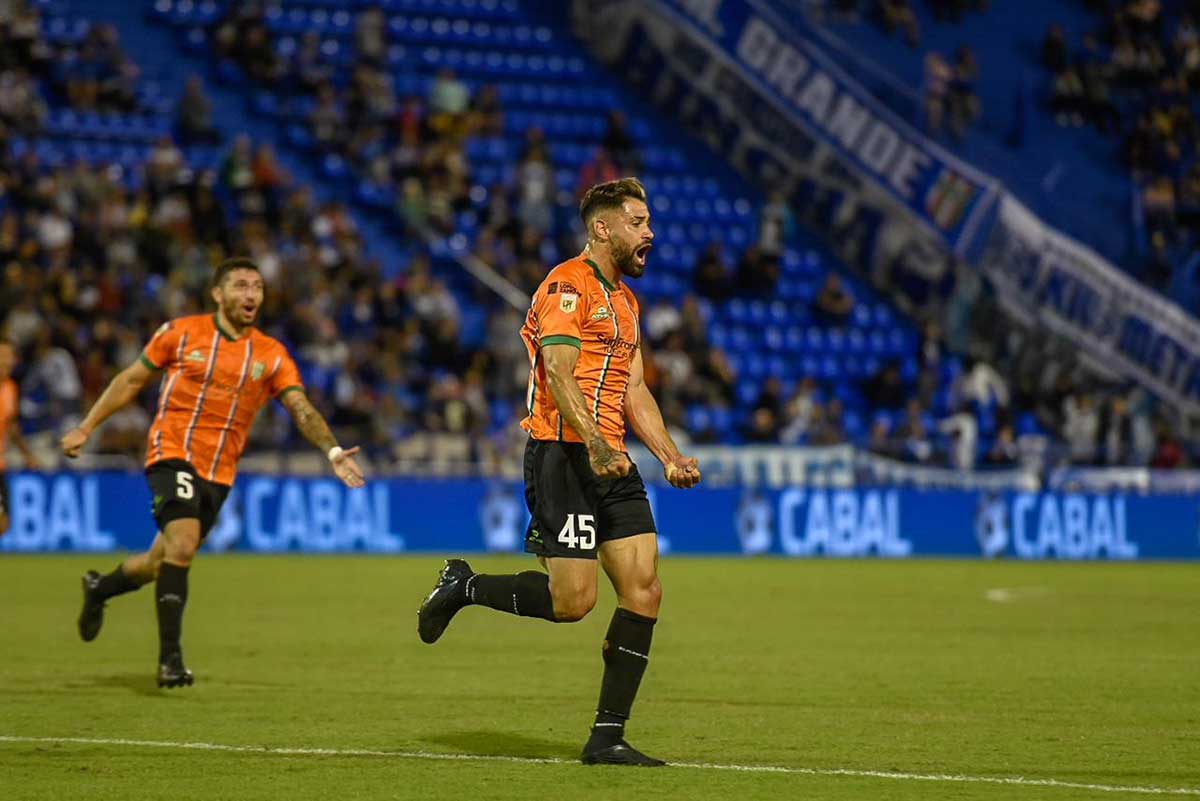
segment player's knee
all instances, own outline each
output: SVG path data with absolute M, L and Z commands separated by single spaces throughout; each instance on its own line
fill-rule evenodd
M 589 588 L 567 594 L 553 595 L 554 610 L 556 619 L 561 622 L 576 622 L 582 620 L 594 607 L 597 599 L 595 588 Z
M 172 539 L 164 550 L 164 558 L 158 560 L 154 567 L 155 575 L 163 560 L 183 566 L 188 566 L 195 556 L 199 543 L 194 538 L 183 536 Z
M 643 580 L 638 582 L 632 587 L 627 587 L 622 596 L 622 604 L 634 612 L 649 617 L 657 617 L 661 604 L 663 591 L 661 583 L 655 574 Z

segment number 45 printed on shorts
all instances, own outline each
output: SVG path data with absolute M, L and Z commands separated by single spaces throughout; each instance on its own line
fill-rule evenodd
M 557 541 L 564 544 L 569 548 L 589 550 L 595 548 L 596 541 L 593 515 L 576 514 L 570 513 L 567 517 L 566 522 L 558 534 Z

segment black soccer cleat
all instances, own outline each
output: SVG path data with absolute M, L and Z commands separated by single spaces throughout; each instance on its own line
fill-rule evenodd
M 194 685 L 194 674 L 184 666 L 181 654 L 177 653 L 168 656 L 160 663 L 157 676 L 157 683 L 159 687 L 173 688 Z
M 613 744 L 599 747 L 592 747 L 590 743 L 585 747 L 581 757 L 581 762 L 585 765 L 620 765 L 640 767 L 659 767 L 667 765 L 665 761 L 649 757 L 631 746 L 622 739 Z
M 474 574 L 467 562 L 460 559 L 448 559 L 445 563 L 434 588 L 425 599 L 418 611 L 418 633 L 422 641 L 431 645 L 440 638 L 454 616 L 466 604 L 463 583 Z
M 88 570 L 82 578 L 83 600 L 83 605 L 77 622 L 79 634 L 83 641 L 90 642 L 97 637 L 103 624 L 105 601 L 97 598 L 95 592 L 101 576 L 97 571 Z

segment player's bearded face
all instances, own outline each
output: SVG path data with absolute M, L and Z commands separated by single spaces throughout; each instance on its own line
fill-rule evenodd
M 625 218 L 614 230 L 610 247 L 613 260 L 624 275 L 635 278 L 640 277 L 645 271 L 653 236 L 649 226 L 648 211 L 644 203 L 629 201 L 624 209 Z
M 264 298 L 264 289 L 261 277 L 257 272 L 249 270 L 244 271 L 234 270 L 226 279 L 220 289 L 220 295 L 218 299 L 225 317 L 236 326 L 252 326 L 257 320 Z

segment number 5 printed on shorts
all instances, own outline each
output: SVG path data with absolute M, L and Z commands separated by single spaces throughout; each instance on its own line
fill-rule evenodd
M 558 534 L 557 541 L 564 544 L 568 547 L 589 550 L 594 548 L 596 543 L 594 525 L 594 515 L 568 514 L 564 525 Z M 578 526 L 579 535 L 575 534 Z
M 194 488 L 192 482 L 193 475 L 185 471 L 177 471 L 177 497 L 184 500 L 191 499 L 194 495 Z

